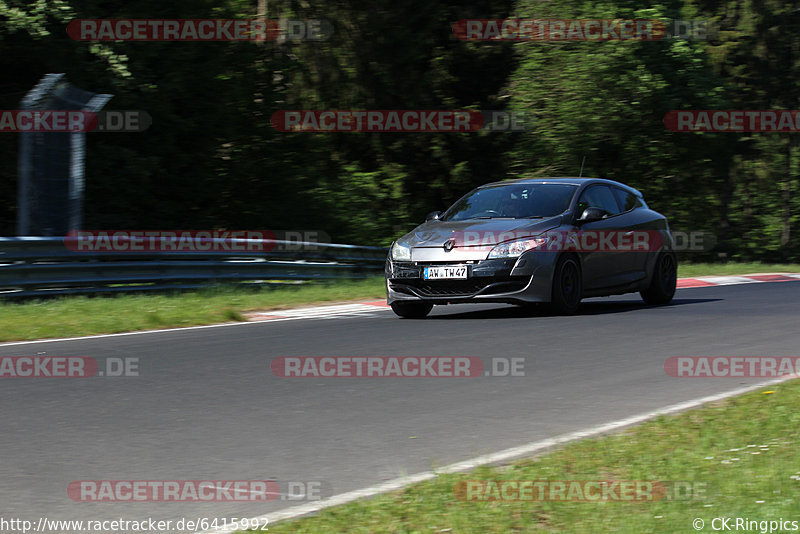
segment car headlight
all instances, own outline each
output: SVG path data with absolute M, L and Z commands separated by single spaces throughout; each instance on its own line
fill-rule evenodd
M 540 247 L 547 243 L 548 238 L 544 237 L 537 237 L 533 238 L 526 238 L 509 241 L 496 245 L 489 253 L 487 259 L 504 258 L 513 258 L 518 257 L 526 251 Z
M 392 247 L 391 252 L 391 257 L 393 261 L 411 261 L 411 247 L 408 245 L 395 242 Z

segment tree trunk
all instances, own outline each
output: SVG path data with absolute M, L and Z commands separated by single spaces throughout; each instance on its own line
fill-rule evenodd
M 789 243 L 791 235 L 791 188 L 793 168 L 792 161 L 792 142 L 791 137 L 787 136 L 786 151 L 786 171 L 782 181 L 782 221 L 783 225 L 781 238 L 782 256 L 786 259 L 789 253 Z

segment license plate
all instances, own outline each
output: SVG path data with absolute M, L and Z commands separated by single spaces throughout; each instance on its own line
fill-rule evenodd
M 467 279 L 467 266 L 463 265 L 458 266 L 426 267 L 424 269 L 424 280 L 447 279 Z

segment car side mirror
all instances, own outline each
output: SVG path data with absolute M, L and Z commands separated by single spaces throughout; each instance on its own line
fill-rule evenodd
M 434 211 L 429 213 L 426 217 L 426 222 L 432 220 L 438 220 L 441 214 L 441 211 Z
M 601 208 L 593 207 L 589 207 L 584 210 L 581 216 L 578 220 L 579 223 L 585 223 L 597 221 L 602 219 L 606 216 L 607 212 Z

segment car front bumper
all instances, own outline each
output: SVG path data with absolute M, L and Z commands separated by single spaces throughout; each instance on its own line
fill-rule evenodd
M 517 258 L 483 260 L 447 261 L 425 261 L 393 262 L 389 256 L 386 263 L 387 302 L 415 300 L 439 304 L 470 302 L 500 302 L 517 304 L 547 302 L 551 299 L 552 279 L 557 253 L 529 251 Z M 460 280 L 425 280 L 423 276 L 424 268 L 430 266 L 457 266 L 467 266 L 467 278 Z

